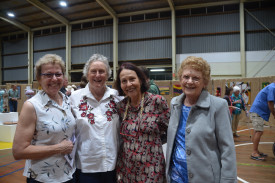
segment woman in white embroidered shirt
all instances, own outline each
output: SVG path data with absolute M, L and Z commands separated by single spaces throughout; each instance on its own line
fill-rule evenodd
M 119 139 L 118 137 L 119 119 L 116 109 L 116 104 L 122 99 L 118 95 L 117 91 L 106 86 L 106 81 L 111 74 L 111 70 L 107 58 L 99 54 L 93 54 L 86 63 L 83 70 L 83 75 L 87 77 L 88 83 L 85 88 L 76 91 L 72 93 L 71 98 L 72 108 L 76 118 L 77 128 L 77 137 L 79 141 L 76 156 L 76 162 L 77 166 L 76 177 L 76 182 L 86 183 L 90 182 L 97 183 L 112 183 L 116 181 L 115 167 L 116 163 Z
M 65 158 L 64 155 L 71 153 L 74 144 L 70 140 L 74 136 L 76 124 L 75 123 L 75 118 L 71 112 L 71 108 L 67 97 L 59 91 L 63 84 L 65 65 L 60 56 L 53 54 L 47 54 L 38 60 L 35 67 L 36 71 L 36 77 L 42 88 L 35 96 L 25 102 L 21 111 L 14 139 L 13 148 L 13 154 L 15 159 L 27 159 L 23 175 L 27 177 L 27 183 L 37 183 L 41 182 L 58 183 L 62 182 L 73 183 L 73 179 L 72 176 L 75 170 L 75 167 L 70 165 Z

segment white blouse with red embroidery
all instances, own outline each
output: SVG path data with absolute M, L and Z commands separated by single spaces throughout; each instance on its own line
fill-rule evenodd
M 107 88 L 104 95 L 100 101 L 97 101 L 90 91 L 89 88 L 89 82 L 85 88 L 75 91 L 70 96 L 73 114 L 75 115 L 77 127 L 76 134 L 78 140 L 78 144 L 76 156 L 76 166 L 84 173 L 90 173 L 111 171 L 115 169 L 116 162 L 119 145 L 119 118 L 116 107 L 118 102 L 124 98 L 119 96 L 117 91 L 106 86 Z

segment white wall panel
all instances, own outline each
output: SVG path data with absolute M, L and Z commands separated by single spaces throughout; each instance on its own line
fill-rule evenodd
M 194 56 L 201 57 L 209 63 L 211 67 L 211 75 L 214 76 L 220 76 L 218 75 L 227 76 L 225 75 L 233 76 L 235 75 L 240 77 L 241 73 L 240 56 L 240 52 L 213 52 L 211 53 L 194 53 L 178 54 L 176 60 L 177 69 L 178 69 L 182 61 L 189 56 Z M 247 77 L 259 77 L 270 76 L 274 75 L 275 61 L 275 51 L 264 50 L 266 51 L 246 51 L 247 69 Z

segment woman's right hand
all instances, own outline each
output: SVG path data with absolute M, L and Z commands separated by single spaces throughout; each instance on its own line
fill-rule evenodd
M 60 149 L 60 152 L 62 155 L 69 154 L 72 152 L 73 148 L 74 145 L 73 145 L 72 141 L 68 140 L 64 139 L 66 140 L 64 140 L 58 144 Z

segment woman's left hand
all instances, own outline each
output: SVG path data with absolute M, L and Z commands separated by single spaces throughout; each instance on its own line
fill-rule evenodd
M 60 152 L 62 155 L 69 154 L 71 153 L 73 149 L 73 145 L 72 141 L 68 140 L 64 139 L 66 140 L 64 140 L 60 143 L 58 144 Z

